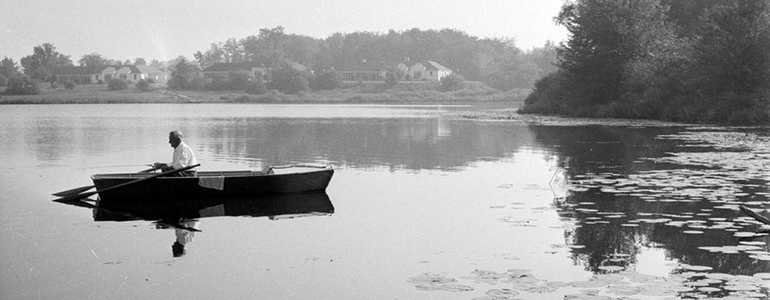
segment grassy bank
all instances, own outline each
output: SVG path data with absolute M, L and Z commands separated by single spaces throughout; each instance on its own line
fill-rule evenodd
M 442 92 L 438 83 L 414 82 L 402 82 L 391 88 L 385 88 L 381 84 L 367 83 L 348 84 L 342 88 L 328 91 L 304 92 L 294 95 L 285 94 L 275 91 L 260 95 L 251 95 L 244 92 L 232 91 L 205 91 L 171 90 L 161 87 L 154 87 L 148 91 L 142 91 L 132 88 L 120 91 L 109 91 L 106 85 L 79 85 L 74 90 L 58 89 L 47 86 L 41 87 L 41 93 L 37 95 L 24 95 L 16 96 L 2 95 L 3 90 L 0 90 L 0 104 L 73 104 L 102 103 L 408 103 L 495 102 L 524 101 L 530 90 L 519 89 L 503 92 L 475 82 L 469 82 L 460 90 Z

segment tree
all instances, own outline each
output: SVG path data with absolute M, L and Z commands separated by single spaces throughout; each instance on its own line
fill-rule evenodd
M 0 75 L 6 77 L 4 78 L 9 78 L 14 77 L 19 73 L 19 69 L 15 62 L 10 58 L 6 57 L 4 57 L 4 59 L 0 61 Z
M 34 53 L 21 59 L 21 64 L 24 69 L 24 74 L 35 80 L 48 81 L 52 80 L 57 70 L 64 66 L 71 66 L 72 62 L 69 56 L 61 54 L 55 50 L 55 46 L 49 43 L 46 43 L 33 48 Z
M 732 91 L 736 93 L 752 93 L 764 88 L 770 88 L 770 2 L 753 0 L 749 1 L 727 0 L 721 5 L 708 10 L 699 29 L 700 37 L 695 46 L 697 55 L 695 65 L 698 74 L 702 76 L 702 86 L 699 88 L 712 94 L 724 91 Z
M 92 53 L 83 55 L 82 58 L 77 62 L 82 66 L 90 67 L 93 66 L 100 66 L 107 65 L 107 59 L 105 59 L 102 55 L 95 52 Z
M 231 38 L 226 41 L 222 47 L 223 52 L 224 50 L 225 62 L 244 62 L 245 54 L 244 48 L 241 42 L 240 42 L 234 38 Z
M 695 32 L 697 38 L 694 45 L 693 58 L 690 66 L 686 92 L 690 95 L 697 94 L 698 98 L 691 98 L 687 101 L 703 108 L 700 114 L 709 116 L 717 121 L 735 123 L 749 123 L 766 122 L 770 120 L 770 5 L 769 1 L 751 0 L 746 1 L 732 0 L 723 0 L 720 4 L 705 10 L 705 14 L 701 16 L 699 25 Z
M 199 62 L 201 66 L 206 67 L 211 65 L 215 63 L 221 63 L 226 61 L 225 58 L 226 54 L 221 44 L 212 43 L 209 49 L 204 53 L 198 52 L 194 54 L 195 58 Z
M 185 58 L 181 57 L 176 64 L 169 80 L 167 83 L 168 87 L 174 89 L 188 89 L 192 80 L 193 79 L 186 62 Z
M 558 23 L 566 27 L 571 34 L 571 38 L 559 49 L 559 67 L 566 72 L 568 88 L 574 95 L 573 99 L 583 105 L 602 105 L 620 99 L 625 91 L 623 82 L 629 65 L 637 59 L 648 57 L 670 50 L 667 44 L 674 43 L 673 26 L 666 21 L 666 8 L 660 5 L 659 0 L 618 1 L 612 0 L 581 0 L 564 6 L 556 19 Z
M 152 59 L 154 60 L 151 60 L 149 66 L 159 70 L 166 70 L 166 65 L 163 63 L 162 63 L 156 59 Z
M 241 41 L 246 59 L 248 61 L 253 61 L 262 63 L 267 69 L 277 68 L 286 60 L 285 43 L 289 36 L 284 33 L 284 28 L 280 26 L 271 29 L 267 28 L 259 29 L 259 36 L 249 36 Z

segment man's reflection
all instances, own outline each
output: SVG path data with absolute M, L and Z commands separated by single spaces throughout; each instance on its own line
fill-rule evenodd
M 176 239 L 172 246 L 172 251 L 173 257 L 180 257 L 186 254 L 185 246 L 194 239 L 195 232 L 199 231 L 199 219 L 181 219 L 177 221 L 159 221 L 156 223 L 158 228 L 164 228 L 174 227 Z

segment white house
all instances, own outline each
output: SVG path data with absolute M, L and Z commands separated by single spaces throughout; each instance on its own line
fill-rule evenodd
M 139 65 L 122 65 L 120 66 L 74 66 L 64 67 L 59 70 L 56 75 L 57 82 L 73 81 L 78 84 L 103 83 L 107 83 L 109 80 L 117 78 L 122 79 L 135 83 L 142 79 L 146 80 L 151 79 L 156 82 L 165 82 L 169 77 L 167 73 L 149 66 Z
M 444 77 L 452 74 L 452 70 L 445 67 L 441 65 L 434 61 L 427 61 L 425 62 L 419 62 L 409 68 L 408 73 L 411 76 L 412 80 L 439 81 Z

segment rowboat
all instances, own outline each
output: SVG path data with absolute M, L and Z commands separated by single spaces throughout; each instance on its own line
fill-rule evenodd
M 150 173 L 134 173 L 96 174 L 91 177 L 101 201 L 110 201 L 140 199 L 201 199 L 227 197 L 244 197 L 318 191 L 325 191 L 334 173 L 333 167 L 329 165 L 322 166 L 310 165 L 291 165 L 272 167 L 266 171 L 247 170 L 243 171 L 194 171 L 188 176 L 175 177 L 154 175 Z M 116 188 L 122 185 L 125 187 Z

